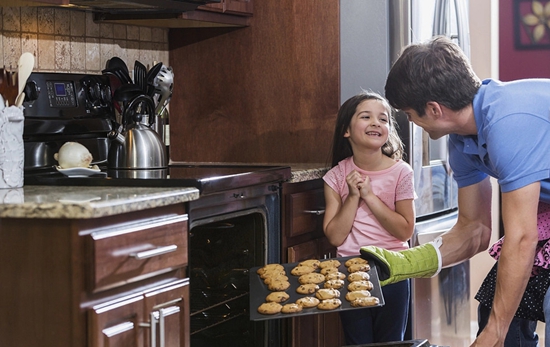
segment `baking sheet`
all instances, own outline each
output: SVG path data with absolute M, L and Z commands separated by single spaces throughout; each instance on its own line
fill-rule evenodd
M 384 306 L 384 301 L 383 294 L 381 289 L 378 274 L 374 265 L 368 272 L 370 276 L 370 280 L 373 284 L 373 288 L 371 294 L 379 299 L 379 304 L 374 306 L 362 307 L 352 307 L 345 297 L 348 292 L 347 287 L 350 283 L 346 277 L 344 287 L 340 289 L 340 299 L 342 304 L 339 308 L 332 310 L 321 310 L 317 308 L 304 308 L 301 312 L 293 313 L 279 313 L 271 315 L 260 314 L 257 309 L 265 300 L 266 296 L 272 292 L 263 281 L 257 273 L 257 271 L 260 267 L 251 268 L 249 273 L 250 285 L 250 320 L 261 320 L 285 318 L 307 315 L 337 312 L 345 310 L 366 308 Z M 298 276 L 291 275 L 291 270 L 301 262 L 281 264 L 284 268 L 290 283 L 290 287 L 286 291 L 290 297 L 287 301 L 280 303 L 283 305 L 287 303 L 295 303 L 299 298 L 307 296 L 314 296 L 314 294 L 306 295 L 297 293 L 296 289 L 300 284 L 298 281 Z M 339 271 L 346 275 L 350 274 L 345 266 L 345 261 L 351 258 L 360 257 L 358 256 L 350 256 L 346 257 L 332 258 L 340 261 Z M 319 288 L 323 288 L 324 282 L 319 284 Z M 325 261 L 331 259 L 323 259 L 319 261 Z

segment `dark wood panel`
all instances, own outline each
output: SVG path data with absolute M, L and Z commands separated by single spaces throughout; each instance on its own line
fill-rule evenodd
M 0 287 L 0 305 L 4 314 L 0 314 L 0 346 L 37 346 L 36 341 L 40 341 L 40 345 L 45 347 L 64 346 L 85 347 L 85 315 L 74 304 L 74 300 L 78 300 L 78 295 L 74 296 L 72 279 L 78 283 L 79 275 L 72 270 L 75 263 L 72 258 L 72 249 L 77 237 L 66 230 L 72 228 L 72 222 L 65 220 L 13 219 L 3 219 L 0 234 L 0 276 L 2 280 Z
M 284 162 L 325 163 L 328 157 L 335 118 L 339 104 L 339 28 L 338 1 L 334 0 L 263 0 L 254 2 L 254 13 L 248 28 L 170 29 L 170 61 L 175 73 L 175 86 L 170 108 L 171 143 L 170 155 L 173 160 L 193 161 L 277 163 Z

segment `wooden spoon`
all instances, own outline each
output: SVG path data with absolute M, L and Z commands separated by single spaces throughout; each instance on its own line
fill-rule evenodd
M 29 77 L 33 70 L 34 66 L 34 61 L 35 59 L 32 53 L 26 52 L 20 56 L 18 67 L 18 95 L 16 99 L 16 106 L 21 106 L 24 100 L 24 91 L 26 83 Z

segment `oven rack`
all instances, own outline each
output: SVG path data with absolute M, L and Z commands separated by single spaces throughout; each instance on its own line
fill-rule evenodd
M 231 317 L 227 318 L 222 317 L 218 317 L 218 320 L 213 323 L 206 325 L 199 323 L 195 322 L 191 319 L 191 335 L 199 333 L 210 328 L 214 327 L 218 325 L 248 314 L 248 310 L 243 312 L 236 313 L 232 313 Z
M 199 290 L 191 290 L 191 297 L 195 300 L 192 300 L 191 314 L 190 315 L 191 317 L 202 312 L 209 310 L 236 300 L 249 295 L 249 292 L 241 292 L 235 293 L 228 298 L 226 297 L 222 300 L 219 298 L 225 295 L 223 294 L 217 297 L 215 296 L 212 298 L 215 300 L 219 300 L 212 304 L 208 304 L 194 299 L 202 295 L 196 292 Z
M 248 315 L 248 308 L 246 304 L 248 301 L 248 293 L 244 293 L 216 304 L 191 313 L 191 334 L 194 334 L 244 315 Z

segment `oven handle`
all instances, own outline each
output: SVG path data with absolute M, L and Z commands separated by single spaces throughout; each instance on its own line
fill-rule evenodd
M 304 210 L 303 212 L 308 214 L 323 215 L 325 212 L 324 208 L 323 210 Z
M 150 258 L 164 254 L 173 252 L 177 250 L 178 246 L 176 245 L 170 245 L 168 246 L 160 247 L 150 250 L 135 253 L 131 253 L 129 256 L 134 258 L 138 260 L 141 260 Z

